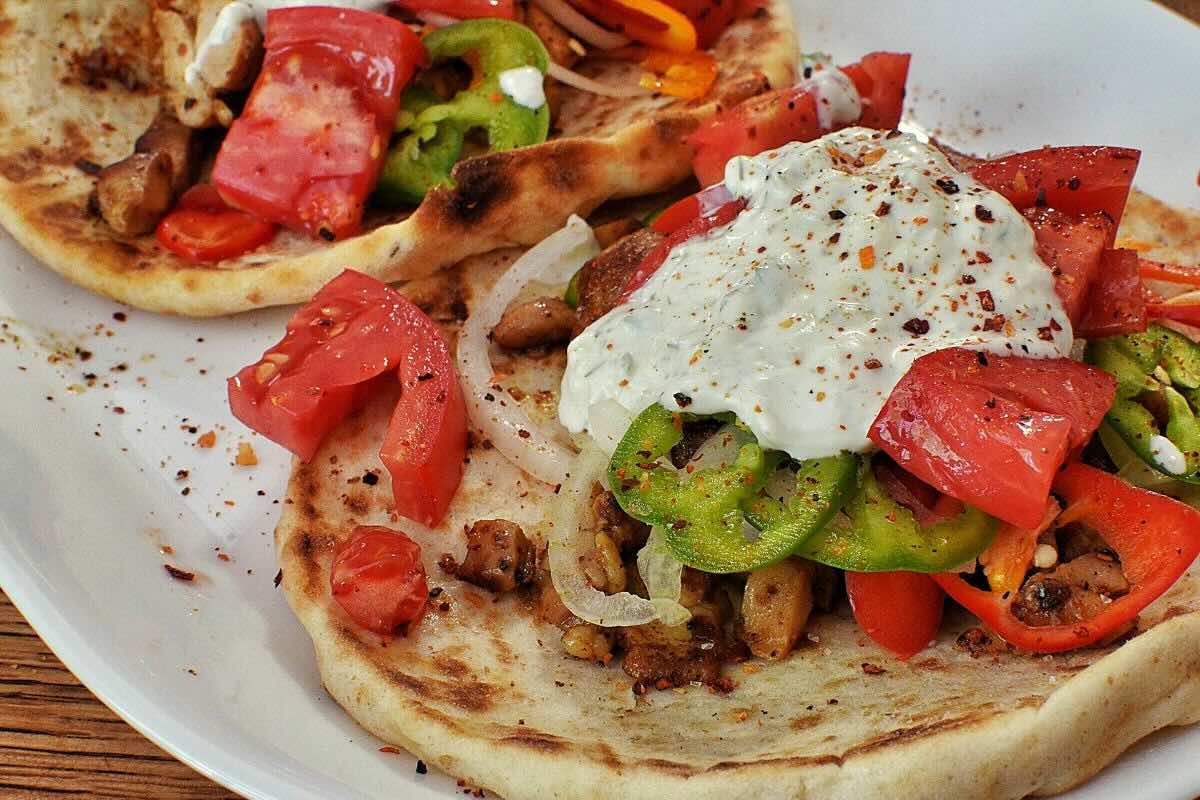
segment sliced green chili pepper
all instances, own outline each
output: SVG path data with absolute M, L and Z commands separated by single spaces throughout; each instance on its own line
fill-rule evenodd
M 1142 461 L 1159 472 L 1181 482 L 1200 483 L 1200 423 L 1196 413 L 1200 406 L 1200 346 L 1181 334 L 1158 325 L 1152 325 L 1144 332 L 1089 341 L 1085 356 L 1086 360 L 1114 375 L 1118 382 L 1116 399 L 1105 420 Z
M 471 54 L 475 74 L 471 86 L 445 102 L 428 103 L 428 94 L 406 92 L 404 108 L 398 118 L 399 127 L 408 131 L 390 150 L 376 191 L 380 201 L 389 204 L 418 204 L 429 189 L 438 186 L 453 186 L 450 170 L 461 156 L 467 133 L 478 128 L 486 132 L 489 151 L 502 151 L 545 141 L 549 130 L 549 111 L 545 103 L 535 110 L 521 105 L 502 91 L 499 78 L 505 71 L 532 66 L 545 75 L 549 64 L 548 54 L 539 37 L 523 25 L 500 18 L 466 20 L 437 30 L 423 38 L 432 64 Z
M 848 454 L 802 463 L 797 476 L 798 484 L 806 489 L 784 504 L 759 493 L 764 479 L 785 458 L 781 452 L 765 452 L 751 439 L 741 446 L 733 465 L 703 468 L 682 481 L 678 472 L 657 462 L 682 438 L 680 418 L 656 404 L 637 416 L 615 451 L 609 467 L 610 486 L 622 508 L 633 517 L 664 529 L 667 546 L 678 560 L 708 573 L 744 572 L 788 557 L 802 540 L 825 525 L 854 490 L 857 459 Z M 763 525 L 756 538 L 746 538 L 746 518 L 759 520 Z
M 564 292 L 563 299 L 568 306 L 573 309 L 577 309 L 579 305 L 579 284 L 582 268 L 574 273 L 567 286 Z
M 912 513 L 889 496 L 867 462 L 861 472 L 862 488 L 845 508 L 844 512 L 823 529 L 803 542 L 795 552 L 811 560 L 853 572 L 904 571 L 933 573 L 952 569 L 976 557 L 989 545 L 997 530 L 996 520 L 981 511 L 968 506 L 955 518 L 926 527 L 920 527 Z

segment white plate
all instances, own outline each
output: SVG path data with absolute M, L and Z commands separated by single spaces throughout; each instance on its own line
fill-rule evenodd
M 0 334 L 0 503 L 0 583 L 66 665 L 117 712 L 165 748 L 224 785 L 252 798 L 363 798 L 452 796 L 454 783 L 440 775 L 415 776 L 412 758 L 377 752 L 380 743 L 358 729 L 322 692 L 308 641 L 272 585 L 271 535 L 288 465 L 280 449 L 242 430 L 225 409 L 223 379 L 277 338 L 288 312 L 272 311 L 205 323 L 127 311 L 128 322 L 113 320 L 120 307 L 63 284 L 5 237 L 0 243 L 0 313 L 8 322 Z M 797 15 L 806 49 L 827 49 L 844 62 L 876 48 L 913 51 L 911 106 L 919 123 L 971 151 L 996 151 L 1055 143 L 1112 143 L 1144 148 L 1138 184 L 1171 202 L 1200 206 L 1195 145 L 1200 117 L 1194 82 L 1200 71 L 1200 29 L 1154 5 L 1113 2 L 959 4 L 951 0 L 883 9 L 870 2 L 801 3 Z M 1164 733 L 1144 744 L 1073 796 L 1191 798 L 1200 792 L 1200 729 Z M 232 466 L 236 444 L 250 440 L 262 462 L 254 469 Z M 201 575 L 193 585 L 171 580 L 162 568 L 165 560 Z M 216 448 L 195 447 L 199 433 L 217 431 Z M 97 385 L 75 394 L 86 373 L 95 373 Z M 85 362 L 75 348 L 93 353 Z

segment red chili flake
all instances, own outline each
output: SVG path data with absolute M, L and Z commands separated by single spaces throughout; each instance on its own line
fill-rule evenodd
M 840 232 L 836 232 L 831 235 L 828 241 L 829 244 L 837 244 L 840 240 Z
M 1049 325 L 1054 331 L 1061 331 L 1062 329 L 1061 325 L 1053 318 L 1051 318 Z
M 169 575 L 174 579 L 187 582 L 192 582 L 195 578 L 195 574 L 178 568 L 170 564 L 164 564 L 164 568 Z
M 985 311 L 991 312 L 995 310 L 995 305 L 993 297 L 989 290 L 983 290 L 976 293 L 984 312 Z
M 228 562 L 231 561 L 231 557 L 227 554 L 223 553 L 219 553 L 217 556 L 218 559 L 224 562 Z
M 977 219 L 985 223 L 990 223 L 994 222 L 994 217 L 992 212 L 986 207 L 977 204 L 975 207 L 974 212 Z
M 1038 328 L 1038 338 L 1044 341 L 1052 341 L 1054 337 L 1053 330 L 1048 326 Z
M 377 484 L 379 480 L 379 476 L 373 472 L 366 472 L 362 477 L 362 482 L 369 486 L 373 486 Z
M 844 219 L 846 215 L 845 212 L 838 209 L 833 209 L 828 212 L 829 219 L 836 221 Z
M 910 333 L 915 337 L 928 333 L 931 324 L 926 320 L 917 318 L 913 318 L 903 324 L 902 328 Z
M 882 364 L 880 360 L 875 358 L 872 358 L 865 361 L 864 364 L 865 368 L 871 370 L 882 368 Z
M 960 191 L 959 187 L 955 181 L 947 177 L 943 177 L 936 180 L 935 182 L 938 188 L 947 194 L 954 194 Z
M 791 198 L 790 203 L 791 205 L 795 205 L 801 202 L 803 198 L 803 193 L 798 193 Z
M 207 449 L 214 447 L 216 442 L 216 432 L 211 430 L 197 437 L 196 446 Z
M 985 264 L 993 262 L 990 257 L 986 252 L 982 251 L 976 251 L 975 256 L 978 262 Z
M 119 322 L 125 322 L 127 319 L 127 313 L 120 311 L 113 313 L 113 319 Z
M 988 331 L 1002 331 L 1004 327 L 1006 320 L 1005 316 L 1001 314 L 997 314 L 984 321 L 983 326 L 983 330 Z
M 875 212 L 876 217 L 883 217 L 889 214 L 891 208 L 891 204 L 883 200 L 878 207 Z
M 866 662 L 861 663 L 862 670 L 865 674 L 872 675 L 878 675 L 886 673 L 887 670 L 877 665 Z
M 681 392 L 673 393 L 673 398 L 681 408 L 685 408 L 691 405 L 693 401 L 691 397 L 686 394 Z
M 518 429 L 518 435 L 520 438 L 527 439 L 531 437 L 531 433 L 524 429 Z
M 121 406 L 116 406 L 112 409 L 115 414 L 122 415 L 126 413 L 126 409 Z
M 976 278 L 970 274 L 964 274 L 961 279 L 961 282 L 968 285 L 976 283 Z

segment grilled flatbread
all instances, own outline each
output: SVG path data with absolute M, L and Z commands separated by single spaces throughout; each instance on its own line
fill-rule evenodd
M 0 27 L 0 222 L 37 258 L 72 281 L 120 301 L 149 310 L 195 316 L 217 315 L 303 301 L 348 265 L 385 281 L 411 280 L 497 247 L 532 244 L 559 227 L 571 213 L 587 213 L 609 198 L 636 196 L 663 190 L 690 176 L 690 151 L 683 138 L 718 107 L 793 81 L 796 49 L 788 2 L 775 0 L 753 17 L 734 22 L 714 48 L 721 74 L 710 96 L 693 104 L 654 95 L 620 100 L 581 93 L 563 86 L 557 133 L 546 144 L 461 161 L 454 172 L 457 190 L 435 190 L 413 214 L 368 214 L 365 234 L 332 244 L 285 232 L 254 252 L 210 266 L 195 266 L 159 248 L 153 236 L 120 238 L 88 206 L 94 182 L 86 168 L 126 158 L 163 103 L 170 101 L 153 7 L 194 8 L 199 0 L 155 3 L 146 0 L 14 0 L 3 5 Z M 577 68 L 596 80 L 615 81 L 637 66 L 617 61 L 597 61 Z M 181 58 L 172 50 L 168 64 Z
M 473 446 L 461 488 L 442 529 L 427 532 L 391 514 L 391 490 L 377 453 L 395 396 L 380 396 L 336 430 L 312 462 L 295 466 L 276 539 L 286 597 L 313 640 L 324 687 L 356 720 L 371 732 L 458 777 L 511 799 L 553 797 L 627 798 L 898 797 L 1016 798 L 1061 792 L 1091 777 L 1135 742 L 1159 728 L 1200 722 L 1200 571 L 1196 566 L 1142 614 L 1131 637 L 1123 643 L 1055 656 L 1027 656 L 995 646 L 982 653 L 956 644 L 962 631 L 979 624 L 963 612 L 949 612 L 936 643 L 908 662 L 895 661 L 860 631 L 848 608 L 810 619 L 808 641 L 783 661 L 726 667 L 736 687 L 726 695 L 698 687 L 634 694 L 630 680 L 614 663 L 604 668 L 568 657 L 558 642 L 559 629 L 536 622 L 526 599 L 514 594 L 496 596 L 443 574 L 432 564 L 443 551 L 461 556 L 466 546 L 462 527 L 481 518 L 505 517 L 535 535 L 553 491 L 521 473 L 494 450 Z M 410 636 L 386 642 L 356 626 L 330 597 L 329 573 L 332 550 L 358 524 L 383 524 L 407 532 L 420 543 L 438 596 Z M 1148 256 L 1200 264 L 1200 215 L 1172 210 L 1143 195 L 1134 194 L 1121 233 L 1153 246 Z M 508 386 L 521 386 L 531 416 L 553 415 L 562 354 L 507 362 Z M 468 307 L 516 255 L 503 251 L 462 264 L 460 290 Z M 373 485 L 359 479 L 369 471 L 380 477 Z

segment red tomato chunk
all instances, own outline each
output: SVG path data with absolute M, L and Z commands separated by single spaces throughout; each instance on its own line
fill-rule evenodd
M 363 274 L 347 270 L 324 287 L 289 322 L 283 339 L 228 381 L 229 405 L 238 420 L 307 461 L 313 458 L 322 440 L 364 397 L 372 380 L 395 372 L 401 384 L 401 394 L 382 445 L 380 457 L 389 470 L 398 513 L 425 524 L 437 524 L 445 514 L 461 479 L 466 446 L 466 416 L 464 400 L 448 348 L 436 324 L 395 289 Z
M 358 526 L 351 537 L 336 549 L 331 569 L 330 581 L 332 596 L 357 625 L 382 635 L 392 635 L 399 626 L 417 619 L 423 610 L 429 591 L 419 545 L 403 533 L 379 526 Z
M 373 189 L 385 157 L 402 90 L 425 55 L 422 43 L 405 24 L 380 14 L 324 7 L 299 7 L 274 10 L 268 13 L 265 60 L 247 105 L 228 133 L 213 168 L 213 181 L 227 202 L 254 215 L 331 241 L 358 233 L 367 197 Z
M 1116 381 L 1105 372 L 1068 359 L 1038 359 L 990 356 L 956 348 L 920 357 L 893 391 L 871 428 L 868 436 L 903 468 L 943 492 L 1013 525 L 1030 528 L 1040 523 L 1054 475 L 1069 453 L 1084 446 L 1113 402 Z

